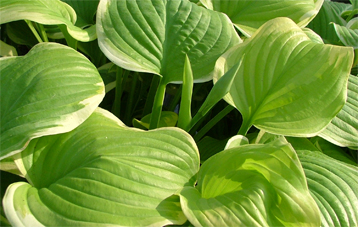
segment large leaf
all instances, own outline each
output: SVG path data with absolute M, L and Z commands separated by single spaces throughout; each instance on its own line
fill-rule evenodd
M 0 24 L 21 20 L 28 20 L 47 25 L 66 25 L 68 33 L 77 40 L 85 42 L 90 41 L 96 39 L 95 25 L 87 29 L 82 29 L 74 25 L 77 19 L 76 12 L 70 6 L 65 3 L 58 0 L 2 0 L 0 7 Z
M 308 190 L 305 176 L 297 156 L 291 146 L 284 139 L 265 144 L 251 144 L 225 150 L 213 156 L 203 164 L 198 174 L 197 188 L 186 186 L 180 194 L 183 210 L 189 221 L 196 226 L 320 226 L 319 210 Z
M 320 133 L 319 136 L 337 145 L 347 147 L 354 147 L 358 148 L 358 77 L 350 75 L 348 85 L 348 95 L 346 103 L 341 110 L 337 115 L 330 123 L 325 130 Z
M 247 41 L 232 48 L 218 60 L 214 74 L 214 82 L 219 78 L 245 56 L 229 93 L 225 98 L 227 102 L 238 109 L 243 116 L 243 124 L 240 133 L 245 134 L 252 125 L 272 133 L 296 136 L 307 136 L 314 135 L 324 129 L 343 106 L 346 98 L 348 77 L 353 58 L 353 48 L 327 45 L 314 42 L 291 20 L 287 18 L 276 18 L 266 23 Z
M 316 15 L 322 6 L 323 0 L 269 0 L 259 1 L 245 0 L 228 1 L 226 0 L 200 0 L 207 8 L 218 11 L 223 12 L 228 15 L 237 28 L 246 35 L 250 36 L 261 26 L 266 22 L 277 17 L 289 17 L 301 27 L 306 26 Z
M 241 41 L 228 18 L 223 14 L 206 9 L 186 0 L 171 1 L 131 0 L 116 1 L 112 0 L 102 0 L 99 5 L 97 13 L 97 31 L 100 48 L 111 61 L 123 68 L 130 70 L 153 73 L 163 76 L 163 83 L 176 82 L 181 82 L 183 74 L 183 63 L 186 55 L 189 57 L 195 81 L 204 81 L 212 79 L 208 75 L 213 69 L 217 58 L 230 47 Z
M 194 176 L 199 168 L 199 155 L 194 140 L 185 132 L 177 128 L 157 129 L 149 132 L 127 127 L 111 113 L 98 108 L 86 121 L 77 128 L 69 133 L 45 137 L 33 140 L 17 162 L 31 184 L 25 183 L 15 183 L 8 188 L 3 202 L 6 216 L 11 224 L 15 226 L 122 226 L 160 226 L 173 223 L 180 224 L 184 223 L 186 219 L 181 210 L 178 196 L 172 195 L 187 185 L 194 185 L 195 181 Z
M 320 209 L 322 226 L 358 226 L 358 193 L 358 182 L 357 178 L 358 174 L 358 167 L 346 164 L 321 153 L 308 150 L 298 150 L 297 152 L 307 178 L 309 189 L 312 195 Z
M 76 127 L 88 118 L 104 97 L 104 86 L 101 78 L 97 70 L 89 60 L 71 48 L 59 44 L 51 43 L 42 43 L 35 46 L 27 55 L 19 57 L 1 58 L 0 63 L 0 83 L 1 87 L 0 92 L 1 96 L 0 111 L 1 115 L 0 122 L 1 126 L 0 147 L 1 159 L 21 151 L 25 148 L 30 140 L 42 136 L 56 134 L 70 131 Z

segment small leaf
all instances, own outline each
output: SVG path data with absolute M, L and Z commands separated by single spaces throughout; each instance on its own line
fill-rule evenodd
M 73 131 L 58 135 L 43 137 L 31 141 L 27 149 L 21 153 L 22 157 L 17 162 L 18 166 L 23 166 L 27 179 L 32 184 L 24 183 L 15 183 L 8 188 L 3 202 L 6 215 L 10 223 L 15 226 L 154 226 L 162 226 L 168 224 L 183 224 L 186 220 L 180 208 L 179 197 L 174 195 L 186 185 L 194 185 L 194 176 L 199 168 L 199 155 L 194 141 L 187 133 L 177 128 L 170 128 L 145 131 L 127 127 L 111 113 L 98 108 L 87 120 Z
M 206 9 L 186 0 L 171 1 L 131 0 L 118 1 L 114 0 L 102 0 L 99 5 L 97 13 L 97 30 L 99 45 L 104 54 L 113 62 L 119 66 L 128 70 L 153 73 L 163 77 L 163 84 L 174 82 L 181 83 L 183 75 L 183 64 L 186 55 L 189 57 L 195 82 L 211 80 L 209 73 L 213 70 L 217 58 L 229 48 L 241 41 L 230 21 L 225 15 Z
M 214 83 L 241 59 L 245 52 L 245 57 L 239 69 L 229 93 L 224 99 L 231 105 L 237 108 L 243 116 L 243 123 L 239 133 L 245 135 L 248 129 L 253 125 L 258 128 L 276 134 L 296 136 L 308 136 L 315 135 L 325 128 L 344 105 L 347 88 L 348 77 L 353 60 L 353 48 L 320 44 L 312 41 L 293 21 L 287 18 L 276 18 L 266 23 L 249 39 L 226 52 L 217 62 L 214 78 Z
M 97 70 L 88 59 L 71 48 L 59 44 L 51 43 L 42 43 L 35 46 L 27 55 L 19 57 L 3 58 L 0 61 L 0 74 L 1 96 L 0 110 L 1 115 L 0 160 L 23 150 L 31 139 L 43 136 L 61 133 L 71 131 L 88 118 L 104 97 L 104 86 L 101 78 Z
M 188 186 L 183 189 L 180 194 L 182 208 L 189 221 L 195 226 L 314 226 L 320 226 L 319 210 L 308 190 L 305 176 L 297 156 L 295 152 L 289 144 L 283 140 L 277 140 L 267 144 L 249 144 L 225 150 L 213 156 L 203 164 L 198 174 L 197 188 Z
M 222 12 L 228 15 L 231 20 L 242 33 L 249 37 L 261 26 L 268 21 L 277 17 L 288 17 L 290 18 L 301 27 L 305 27 L 316 15 L 321 7 L 323 0 L 308 0 L 282 1 L 272 0 L 256 1 L 253 4 L 252 0 L 238 0 L 234 1 L 220 0 L 201 0 L 204 6 L 210 9 Z
M 351 29 L 337 24 L 333 24 L 337 34 L 341 42 L 346 46 L 351 46 L 355 49 L 358 49 L 358 29 Z
M 159 128 L 164 127 L 172 127 L 176 126 L 178 120 L 178 116 L 175 112 L 169 111 L 162 111 L 161 114 L 159 122 Z M 133 126 L 138 128 L 146 130 L 149 129 L 151 114 L 147 114 L 149 115 L 144 116 L 140 121 L 136 119 L 133 119 L 132 124 L 133 122 Z
M 85 42 L 91 41 L 96 39 L 96 35 L 95 26 L 91 27 L 87 29 L 82 29 L 74 25 L 77 19 L 77 16 L 74 10 L 70 6 L 65 3 L 58 0 L 47 0 L 45 1 L 41 0 L 2 0 L 0 7 L 0 24 L 21 20 L 28 20 L 36 22 L 41 24 L 48 25 L 66 25 L 68 33 L 77 40 Z

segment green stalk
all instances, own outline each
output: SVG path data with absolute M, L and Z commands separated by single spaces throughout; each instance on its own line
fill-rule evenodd
M 147 97 L 145 105 L 143 110 L 142 117 L 143 117 L 150 113 L 153 107 L 154 98 L 157 90 L 158 85 L 161 79 L 162 78 L 154 74 L 154 76 L 151 83 Z
M 160 80 L 159 85 L 157 90 L 156 93 L 154 100 L 152 111 L 150 122 L 149 129 L 153 129 L 158 128 L 162 110 L 164 99 L 166 87 L 166 83 L 162 81 L 165 81 L 161 79 Z
M 58 26 L 62 32 L 64 36 L 68 46 L 76 50 L 77 50 L 77 47 L 78 41 L 71 36 L 68 32 L 67 30 L 67 26 L 65 25 L 58 25 Z
M 25 20 L 25 21 L 32 32 L 40 44 L 41 43 L 43 42 L 43 41 L 35 28 L 32 22 L 28 20 Z
M 42 38 L 45 42 L 49 42 L 47 35 L 47 34 L 43 25 L 41 24 L 37 24 L 40 32 L 40 34 Z
M 194 137 L 195 141 L 199 141 L 211 128 L 215 125 L 224 117 L 234 109 L 235 108 L 230 105 L 228 105 L 206 124 Z
M 123 73 L 123 69 L 119 67 L 117 67 L 116 78 L 116 85 L 115 96 L 113 112 L 118 118 L 120 118 L 121 104 L 121 100 L 123 92 L 123 85 L 126 81 L 128 77 L 129 72 L 128 71 L 124 71 Z
M 241 135 L 246 136 L 247 133 L 252 125 L 249 121 L 247 121 L 243 120 L 242 124 L 239 130 L 238 135 Z
M 182 86 L 180 85 L 176 93 L 170 103 L 168 107 L 168 110 L 174 112 L 175 109 L 178 104 L 181 97 L 182 90 Z
M 133 107 L 134 95 L 136 91 L 136 89 L 138 78 L 139 76 L 137 72 L 135 74 L 134 72 L 132 83 L 130 92 L 129 97 L 127 104 L 127 110 L 125 112 L 124 120 L 127 126 L 128 125 L 130 124 L 132 119 L 131 118 L 133 110 Z

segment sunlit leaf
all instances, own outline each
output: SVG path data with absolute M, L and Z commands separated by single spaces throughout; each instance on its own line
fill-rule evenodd
M 104 97 L 104 86 L 101 78 L 97 70 L 89 60 L 79 53 L 71 48 L 59 44 L 51 43 L 42 43 L 35 46 L 27 55 L 19 57 L 1 58 L 0 62 L 0 83 L 1 87 L 0 91 L 1 97 L 0 109 L 1 117 L 1 126 L 0 147 L 1 159 L 19 152 L 25 148 L 30 140 L 42 136 L 56 134 L 70 131 L 76 127 L 88 118 Z
M 111 113 L 98 108 L 86 121 L 74 130 L 65 134 L 43 137 L 31 141 L 27 149 L 21 153 L 22 157 L 16 161 L 31 184 L 25 183 L 15 183 L 8 188 L 3 202 L 6 215 L 10 223 L 15 226 L 36 226 L 40 225 L 49 226 L 162 226 L 166 224 L 183 224 L 186 220 L 179 203 L 179 197 L 174 195 L 186 185 L 194 185 L 195 181 L 194 176 L 199 168 L 199 155 L 194 141 L 188 134 L 177 128 L 157 129 L 149 132 L 127 127 Z
M 275 0 L 266 0 L 262 1 L 242 0 L 231 1 L 223 0 L 200 0 L 207 8 L 218 11 L 223 12 L 228 15 L 237 28 L 243 33 L 248 36 L 250 36 L 261 26 L 266 22 L 277 17 L 288 17 L 290 18 L 301 27 L 306 26 L 316 15 L 320 9 L 323 2 L 323 0 L 283 0 L 279 1 Z
M 347 27 L 336 24 L 333 24 L 337 34 L 342 43 L 346 46 L 351 46 L 355 48 L 353 49 L 358 49 L 358 29 L 351 29 Z
M 266 23 L 248 40 L 232 48 L 218 60 L 214 73 L 215 82 L 228 70 L 245 56 L 229 93 L 225 98 L 228 103 L 238 109 L 243 117 L 243 124 L 240 130 L 240 134 L 245 134 L 252 125 L 272 133 L 296 136 L 306 136 L 315 135 L 325 128 L 343 106 L 346 98 L 348 78 L 353 59 L 353 48 L 320 44 L 311 40 L 293 21 L 287 18 L 277 18 Z
M 283 140 L 277 140 L 267 144 L 249 144 L 225 150 L 213 156 L 203 164 L 198 174 L 197 188 L 186 186 L 180 194 L 183 211 L 194 226 L 320 226 L 319 210 L 308 190 L 305 176 L 297 156 L 295 152 L 289 144 Z
M 96 39 L 96 35 L 95 26 L 91 27 L 87 29 L 82 29 L 74 25 L 77 19 L 76 11 L 67 4 L 58 0 L 45 0 L 47 1 L 39 0 L 2 0 L 0 7 L 0 24 L 21 20 L 28 20 L 36 22 L 41 24 L 48 25 L 66 25 L 68 33 L 77 40 L 87 42 Z
M 130 70 L 145 72 L 161 75 L 165 83 L 182 81 L 183 71 L 183 64 L 186 54 L 189 58 L 193 71 L 194 81 L 206 81 L 212 78 L 208 75 L 213 69 L 217 58 L 230 47 L 241 41 L 229 19 L 223 14 L 206 9 L 186 0 L 171 1 L 131 0 L 116 1 L 112 0 L 104 0 L 100 2 L 97 14 L 97 31 L 100 48 L 111 61 L 123 68 Z

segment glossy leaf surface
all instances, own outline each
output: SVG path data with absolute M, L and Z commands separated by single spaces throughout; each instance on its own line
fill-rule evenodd
M 195 179 L 191 179 L 199 169 L 199 155 L 193 139 L 185 132 L 176 128 L 157 129 L 149 132 L 127 127 L 111 113 L 98 108 L 86 121 L 73 131 L 59 135 L 44 137 L 31 141 L 29 147 L 22 152 L 22 157 L 16 162 L 31 184 L 25 183 L 15 183 L 8 188 L 4 201 L 6 215 L 11 223 L 16 226 L 42 226 L 161 226 L 167 224 L 183 224 L 186 220 L 180 208 L 179 197 L 172 195 L 187 185 L 194 185 Z
M 145 72 L 161 75 L 165 83 L 182 81 L 183 71 L 183 63 L 186 55 L 189 57 L 195 81 L 206 81 L 211 79 L 208 74 L 213 70 L 217 58 L 230 47 L 241 41 L 228 18 L 223 14 L 211 11 L 185 0 L 172 1 L 128 0 L 121 1 L 109 0 L 104 0 L 100 2 L 97 14 L 97 31 L 100 48 L 110 60 L 119 66 L 129 70 Z
M 43 43 L 35 46 L 27 55 L 19 57 L 5 58 L 0 59 L 0 71 L 1 99 L 0 107 L 1 115 L 1 135 L 0 139 L 1 155 L 1 159 L 21 151 L 25 148 L 30 140 L 42 136 L 56 134 L 70 131 L 76 127 L 88 118 L 104 97 L 104 86 L 101 78 L 97 70 L 89 60 L 71 48 L 59 44 L 51 43 Z
M 228 1 L 226 0 L 201 0 L 204 6 L 210 9 L 222 12 L 228 15 L 237 28 L 246 35 L 250 36 L 261 26 L 268 21 L 277 17 L 288 17 L 290 18 L 301 27 L 306 26 L 314 17 L 318 12 L 323 2 L 323 0 L 272 0 L 259 1 L 245 0 Z
M 197 188 L 186 186 L 180 194 L 183 211 L 194 226 L 298 226 L 319 226 L 320 222 L 318 208 L 309 193 L 305 177 L 297 156 L 291 146 L 283 140 L 277 140 L 267 144 L 245 145 L 225 150 L 213 156 L 203 164 L 198 174 Z
M 315 135 L 325 127 L 344 105 L 347 91 L 348 78 L 353 59 L 353 48 L 320 44 L 313 41 L 291 20 L 287 18 L 277 18 L 266 23 L 248 40 L 232 48 L 218 60 L 214 73 L 214 82 L 228 70 L 245 56 L 229 93 L 225 98 L 227 102 L 238 109 L 243 116 L 243 123 L 240 133 L 245 134 L 252 125 L 272 133 L 296 136 L 306 136 Z

